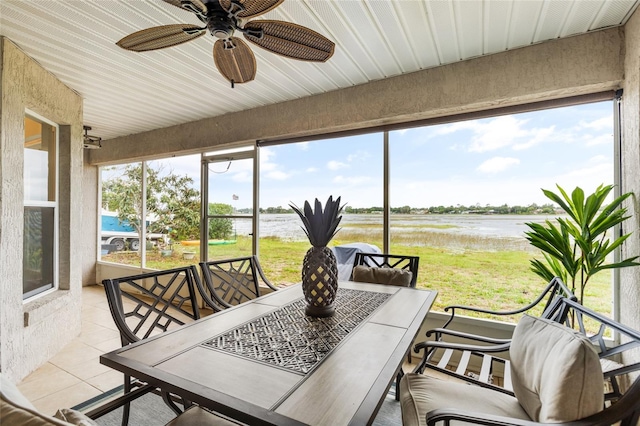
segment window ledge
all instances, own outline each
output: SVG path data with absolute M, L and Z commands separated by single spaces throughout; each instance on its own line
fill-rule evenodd
M 71 305 L 71 295 L 69 290 L 58 290 L 54 292 L 27 303 L 23 306 L 24 322 L 24 327 L 37 324 L 43 321 L 52 314 L 62 309 Z

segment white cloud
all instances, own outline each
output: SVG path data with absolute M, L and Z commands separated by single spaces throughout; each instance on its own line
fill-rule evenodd
M 356 185 L 360 185 L 371 181 L 370 177 L 364 176 L 350 176 L 346 177 L 341 175 L 335 177 L 332 181 L 332 183 L 352 186 Z
M 530 148 L 538 144 L 545 142 L 550 142 L 557 139 L 556 137 L 555 126 L 551 126 L 546 128 L 538 128 L 532 129 L 526 133 L 527 140 L 519 143 L 516 143 L 513 147 L 514 150 L 522 150 Z
M 473 130 L 475 134 L 469 147 L 469 151 L 474 152 L 483 152 L 493 150 L 514 144 L 517 139 L 526 135 L 527 131 L 522 128 L 528 120 L 519 120 L 512 116 L 504 116 L 485 122 L 480 122 L 476 121 Z
M 317 172 L 319 169 L 315 167 L 310 167 L 306 169 L 306 172 L 311 173 Z
M 488 160 L 479 165 L 476 170 L 481 172 L 490 174 L 497 173 L 501 172 L 507 169 L 520 163 L 520 159 L 509 157 L 494 157 Z
M 365 161 L 369 158 L 371 157 L 371 153 L 367 151 L 363 150 L 359 150 L 354 153 L 347 156 L 347 160 L 348 162 L 361 161 Z
M 593 135 L 585 135 L 584 140 L 586 146 L 594 146 L 604 144 L 613 144 L 613 135 L 604 133 L 605 134 Z
M 439 125 L 434 133 L 433 131 L 433 136 L 441 135 L 445 135 L 457 132 L 463 130 L 475 130 L 479 124 L 479 120 L 473 120 L 471 121 L 467 121 L 457 122 L 440 126 Z
M 583 128 L 598 130 L 611 130 L 613 121 L 613 115 L 609 115 L 589 122 L 584 121 L 580 121 L 579 126 Z
M 350 167 L 348 165 L 348 164 L 340 162 L 335 160 L 332 160 L 327 163 L 327 168 L 331 170 L 337 170 Z
M 253 175 L 247 171 L 240 171 L 238 172 L 233 174 L 232 176 L 232 180 L 236 182 L 252 182 L 253 180 Z
M 265 177 L 275 180 L 287 180 L 290 176 L 291 178 L 291 174 L 276 170 L 265 174 Z

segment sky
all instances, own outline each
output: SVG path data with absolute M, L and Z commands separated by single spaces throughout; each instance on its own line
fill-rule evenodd
M 444 205 L 523 205 L 551 203 L 542 193 L 542 188 L 557 192 L 556 183 L 569 192 L 578 186 L 590 193 L 600 184 L 613 184 L 613 101 L 598 103 L 390 132 L 390 195 L 392 207 L 409 206 L 417 208 Z M 324 203 L 330 194 L 352 207 L 382 206 L 383 133 L 373 133 L 357 136 L 267 147 L 260 149 L 260 207 L 286 207 L 292 202 L 299 206 L 318 197 Z M 251 203 L 251 160 L 210 164 L 210 201 L 229 203 L 238 208 L 249 207 Z M 191 175 L 199 187 L 199 155 L 166 159 L 174 173 Z

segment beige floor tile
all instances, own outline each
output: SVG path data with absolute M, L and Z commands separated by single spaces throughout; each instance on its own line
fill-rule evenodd
M 124 374 L 115 370 L 109 369 L 110 371 L 105 372 L 94 377 L 88 378 L 85 382 L 99 389 L 104 392 L 108 391 L 124 383 Z
M 19 383 L 17 387 L 26 398 L 32 402 L 48 396 L 82 382 L 80 379 L 65 371 L 61 370 L 56 371 L 51 373 L 26 382 Z
M 65 371 L 58 367 L 48 362 L 47 362 L 22 380 L 21 383 L 25 383 L 30 381 L 39 379 L 46 378 L 59 371 Z
M 74 346 L 67 349 L 67 347 L 50 359 L 50 363 L 68 371 L 68 369 L 78 364 L 91 360 L 95 360 L 97 361 L 102 352 L 76 339 L 72 344 Z
M 96 331 L 103 330 L 108 327 L 106 327 L 102 325 L 88 321 L 82 321 L 81 334 L 86 333 L 90 333 Z
M 82 380 L 86 381 L 90 378 L 97 376 L 109 371 L 114 371 L 110 368 L 101 364 L 100 363 L 98 358 L 93 358 L 93 359 L 75 364 L 65 367 L 65 371 L 72 374 Z
M 121 341 L 120 337 L 116 337 L 118 338 L 108 340 L 97 344 L 93 345 L 93 347 L 100 351 L 104 352 L 102 353 L 107 353 L 120 348 L 122 347 Z
M 88 309 L 83 311 L 82 316 L 82 322 L 86 321 L 100 325 L 109 328 L 116 330 L 118 330 L 109 311 L 98 308 Z
M 60 408 L 70 408 L 102 393 L 102 391 L 84 382 L 80 382 L 76 384 L 65 388 L 49 395 L 43 398 L 31 401 L 36 408 L 41 412 L 45 414 L 52 415 Z
M 92 286 L 83 287 L 82 296 L 83 306 L 92 305 L 100 305 L 106 303 L 106 295 L 103 287 L 96 285 Z
M 118 331 L 96 324 L 95 324 L 90 331 L 85 330 L 84 325 L 82 331 L 78 339 L 84 343 L 88 345 L 93 346 L 102 342 L 116 338 L 119 338 L 120 335 Z

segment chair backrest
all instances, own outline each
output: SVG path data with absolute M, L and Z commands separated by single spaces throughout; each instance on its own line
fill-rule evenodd
M 256 256 L 249 256 L 230 259 L 207 261 L 209 262 L 200 262 L 201 271 L 206 288 L 211 295 L 215 304 L 222 308 L 225 308 L 240 304 L 247 301 L 255 299 L 261 295 L 260 288 L 261 280 L 265 285 L 273 290 L 278 290 L 265 277 L 258 260 Z
M 120 332 L 123 346 L 151 336 L 200 318 L 194 285 L 197 274 L 196 268 L 192 265 L 186 267 L 150 272 L 124 277 L 102 280 L 105 290 L 110 310 L 115 323 Z
M 412 275 L 409 287 L 416 287 L 418 272 L 419 260 L 418 256 L 399 255 L 376 253 L 366 253 L 362 252 L 356 254 L 354 261 L 354 268 L 357 266 L 363 266 L 381 268 L 385 268 L 400 269 L 412 272 Z

